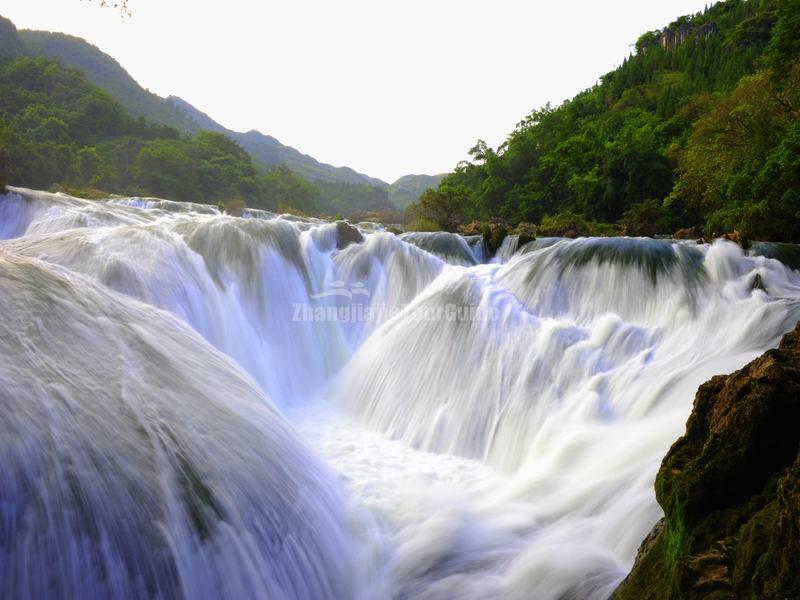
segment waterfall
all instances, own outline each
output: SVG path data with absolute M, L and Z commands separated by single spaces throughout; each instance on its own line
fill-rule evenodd
M 519 235 L 508 235 L 503 238 L 501 244 L 492 260 L 493 262 L 504 263 L 512 258 L 519 248 Z
M 85 278 L 43 262 L 10 254 L 0 249 L 0 400 L 3 461 L 0 470 L 0 549 L 0 592 L 6 598 L 86 598 L 347 597 L 355 594 L 353 542 L 344 525 L 345 498 L 335 478 L 304 446 L 264 393 L 226 357 L 209 346 L 190 328 L 163 312 L 104 289 Z
M 480 241 L 442 232 L 393 235 L 374 223 L 359 224 L 361 235 L 344 240 L 340 225 L 250 209 L 239 219 L 202 205 L 147 198 L 91 201 L 15 188 L 0 200 L 0 390 L 3 461 L 0 470 L 0 584 L 6 596 L 28 598 L 58 591 L 65 597 L 605 598 L 624 576 L 643 537 L 660 515 L 651 485 L 662 456 L 682 431 L 697 386 L 714 374 L 733 371 L 775 343 L 800 317 L 800 277 L 795 246 L 757 244 L 747 253 L 724 239 L 711 244 L 643 239 L 542 239 L 519 248 L 512 237 L 486 265 Z
M 440 258 L 450 264 L 466 266 L 472 266 L 478 263 L 476 256 L 465 238 L 457 234 L 441 231 L 437 232 L 409 232 L 401 234 L 400 238 L 407 243 L 412 244 Z
M 652 492 L 653 478 L 664 452 L 681 433 L 696 387 L 714 374 L 734 370 L 770 347 L 800 318 L 799 274 L 771 258 L 747 257 L 733 244 L 721 241 L 711 246 L 619 238 L 566 240 L 520 256 L 505 265 L 443 274 L 401 315 L 370 338 L 349 362 L 336 388 L 340 405 L 368 425 L 416 449 L 463 456 L 493 465 L 511 477 L 505 488 L 496 495 L 505 501 L 526 502 L 524 527 L 533 527 L 530 563 L 522 563 L 507 573 L 507 595 L 526 595 L 510 582 L 519 576 L 545 597 L 584 596 L 590 592 L 573 586 L 604 573 L 610 579 L 599 589 L 609 592 L 629 565 L 641 540 L 659 516 Z M 413 317 L 423 307 L 476 306 L 475 318 L 427 320 Z M 547 584 L 523 574 L 529 568 L 545 569 L 538 561 L 545 560 Z M 757 275 L 764 289 L 753 287 Z M 464 583 L 465 594 L 475 584 Z M 591 554 L 573 556 L 577 549 Z

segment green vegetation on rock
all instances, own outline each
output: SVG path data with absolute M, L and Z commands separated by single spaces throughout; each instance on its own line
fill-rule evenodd
M 715 377 L 699 388 L 684 436 L 675 443 L 661 464 L 655 484 L 657 498 L 666 515 L 642 544 L 632 571 L 615 592 L 614 600 L 683 599 L 773 599 L 800 598 L 800 572 L 797 567 L 800 554 L 800 430 L 796 427 L 800 417 L 800 326 L 785 336 L 778 349 L 769 351 L 732 375 Z

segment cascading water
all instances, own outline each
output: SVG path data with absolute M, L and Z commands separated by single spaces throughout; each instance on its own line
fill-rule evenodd
M 0 381 L 2 464 L 0 471 L 0 549 L 0 591 L 5 598 L 65 598 L 340 597 L 356 594 L 353 543 L 344 525 L 345 499 L 333 475 L 310 454 L 264 394 L 227 357 L 215 351 L 190 329 L 165 313 L 103 289 L 86 279 L 39 261 L 1 251 L 0 256 Z
M 409 232 L 401 234 L 400 239 L 416 246 L 434 255 L 451 264 L 466 266 L 472 266 L 480 262 L 465 238 L 457 234 L 439 231 L 441 232 Z
M 750 257 L 728 241 L 709 245 L 633 239 L 539 240 L 517 250 L 511 240 L 491 265 L 479 247 L 454 234 L 407 234 L 398 238 L 371 225 L 362 227 L 365 241 L 344 246 L 337 225 L 247 210 L 243 219 L 221 215 L 212 207 L 150 199 L 92 202 L 18 189 L 0 199 L 0 382 L 3 465 L 0 469 L 0 588 L 6 597 L 36 597 L 57 590 L 62 597 L 193 597 L 604 598 L 624 576 L 644 535 L 660 516 L 651 485 L 662 456 L 682 431 L 697 386 L 713 374 L 734 370 L 770 346 L 800 318 L 800 273 L 788 267 L 796 248 L 758 245 Z

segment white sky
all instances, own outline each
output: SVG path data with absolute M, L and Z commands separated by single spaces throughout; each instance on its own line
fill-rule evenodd
M 595 83 L 598 77 L 622 62 L 640 33 L 666 25 L 680 15 L 700 11 L 709 0 L 618 0 L 596 1 L 446 0 L 283 0 L 128 0 L 134 16 L 124 21 L 116 11 L 99 8 L 99 0 L 3 0 L 0 11 L 19 27 L 59 31 L 83 37 L 117 59 L 141 85 L 161 95 L 177 94 L 227 127 L 237 130 L 257 129 L 322 161 L 347 166 L 390 182 L 407 173 L 449 172 L 479 137 L 496 147 L 530 110 L 550 101 L 556 104 Z

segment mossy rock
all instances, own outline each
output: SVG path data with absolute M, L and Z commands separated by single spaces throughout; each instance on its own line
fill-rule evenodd
M 758 598 L 773 599 L 800 598 L 800 416 L 800 326 L 785 336 L 778 349 L 771 350 L 732 375 L 715 377 L 699 388 L 684 436 L 671 447 L 656 477 L 656 496 L 666 515 L 642 544 L 632 571 L 612 596 L 616 599 L 717 598 Z
M 535 241 L 537 233 L 537 227 L 532 223 L 523 222 L 518 225 L 515 232 L 519 236 L 518 247 L 520 248 L 526 244 Z
M 474 220 L 469 223 L 461 225 L 459 228 L 460 233 L 465 236 L 482 235 L 482 223 L 476 220 Z
M 507 225 L 504 221 L 496 219 L 481 224 L 481 233 L 483 240 L 484 248 L 489 256 L 494 256 L 505 238 L 509 233 L 509 229 Z

